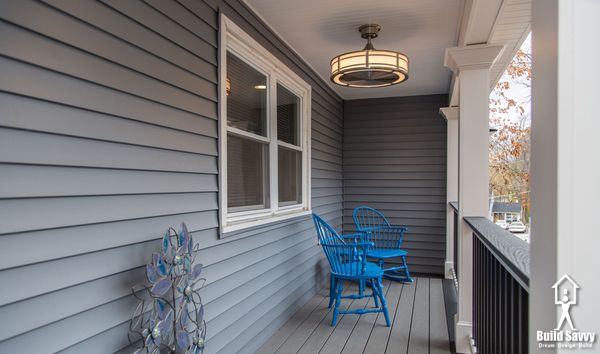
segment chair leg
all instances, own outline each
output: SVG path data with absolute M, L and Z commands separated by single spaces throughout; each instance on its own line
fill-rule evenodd
M 334 326 L 336 325 L 338 313 L 339 313 L 339 308 L 341 301 L 341 297 L 343 290 L 343 280 L 341 279 L 337 279 L 335 280 L 336 284 L 336 298 L 334 308 L 331 325 Z
M 332 308 L 331 307 L 334 301 L 336 294 L 335 289 L 337 285 L 336 277 L 335 279 L 331 273 L 330 278 L 330 288 L 329 301 L 328 308 Z
M 359 280 L 359 296 L 362 297 L 364 296 L 365 285 L 365 281 L 363 280 Z
M 410 275 L 406 261 L 405 256 L 402 256 L 402 260 L 405 274 L 407 283 L 408 282 L 413 282 L 413 280 Z
M 390 327 L 390 321 L 388 312 L 387 305 L 385 298 L 384 294 L 383 296 L 382 278 L 378 278 L 380 279 L 377 279 L 377 285 L 379 296 L 380 297 L 382 310 L 384 314 L 386 322 L 387 327 Z
M 376 285 L 374 281 L 371 281 L 372 295 L 374 300 L 375 306 L 375 308 L 379 308 L 378 292 L 376 289 L 377 286 Z
M 384 276 L 389 279 L 406 283 L 412 283 L 414 280 L 411 278 L 406 261 L 406 256 L 401 256 L 402 265 L 398 267 L 394 270 L 389 270 L 385 271 Z M 379 263 L 381 268 L 385 270 L 384 264 L 384 260 L 381 258 Z

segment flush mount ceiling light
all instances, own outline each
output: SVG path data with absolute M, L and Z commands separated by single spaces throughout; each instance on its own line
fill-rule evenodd
M 408 79 L 408 57 L 399 52 L 384 50 L 376 50 L 371 41 L 378 36 L 381 26 L 374 24 L 369 24 L 358 27 L 362 38 L 367 39 L 367 43 L 363 50 L 351 52 L 339 55 L 333 58 L 330 63 L 331 71 L 331 80 L 335 83 L 342 86 L 363 88 L 382 87 L 398 84 Z

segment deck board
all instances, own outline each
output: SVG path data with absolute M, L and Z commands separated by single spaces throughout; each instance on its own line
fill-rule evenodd
M 332 354 L 341 353 L 360 316 L 356 315 L 344 315 L 339 322 L 319 352 L 323 354 Z M 349 308 L 350 310 L 359 309 L 364 309 L 368 302 L 368 298 L 353 300 L 353 305 Z
M 430 353 L 438 354 L 439 353 L 448 353 L 450 349 L 448 338 L 448 331 L 445 312 L 445 305 L 443 297 L 442 279 L 430 279 L 430 330 L 429 341 Z
M 327 306 L 327 297 L 326 297 L 328 289 L 322 289 L 318 294 L 314 296 L 281 327 L 262 345 L 261 350 L 264 353 L 273 353 L 277 351 L 289 337 L 292 334 L 308 319 L 313 312 L 323 304 L 323 306 Z
M 342 353 L 346 354 L 423 353 L 450 353 L 442 284 L 440 279 L 417 277 L 414 283 L 405 284 L 384 280 L 384 288 L 392 327 L 386 327 L 383 314 L 375 313 L 360 315 L 340 315 L 336 327 L 330 327 L 332 311 L 327 308 L 328 300 L 328 288 L 322 289 L 281 327 L 257 352 L 261 354 L 276 353 L 311 353 L 333 354 Z M 344 299 L 341 309 L 370 307 L 374 305 L 372 298 L 354 300 Z M 346 293 L 357 291 L 356 283 L 346 287 Z
M 414 283 L 404 284 L 396 312 L 394 322 L 390 331 L 390 335 L 386 346 L 385 353 L 407 353 L 409 341 L 413 312 L 415 293 L 416 287 L 421 278 L 415 278 Z
M 379 326 L 387 329 L 383 315 L 379 313 L 369 313 L 359 317 L 356 324 L 341 353 L 344 354 L 362 354 L 374 328 L 377 320 L 380 315 L 382 320 L 378 325 Z M 384 288 L 384 294 L 387 298 L 390 288 L 390 283 L 388 280 L 384 280 L 383 284 Z M 388 304 L 388 310 L 391 318 L 393 318 L 394 310 L 390 309 L 390 304 Z M 370 298 L 367 306 L 370 307 L 374 306 L 373 298 Z
M 417 281 L 414 303 L 412 320 L 409 340 L 408 351 L 409 354 L 423 354 L 429 352 L 429 279 L 425 278 L 422 278 Z
M 314 310 L 304 322 L 299 326 L 298 326 L 293 335 L 287 338 L 275 352 L 278 353 L 293 353 L 298 351 L 314 331 L 318 324 L 322 322 L 325 317 L 330 313 L 330 309 L 327 308 L 328 300 L 327 295 L 324 295 L 320 307 Z M 261 353 L 265 354 L 274 352 L 263 347 L 256 353 Z M 329 289 L 325 289 L 322 293 L 327 293 Z
M 336 328 L 331 326 L 331 320 L 332 312 L 330 312 L 318 325 L 297 353 L 310 354 L 318 353 Z M 345 299 L 339 307 L 341 311 L 345 311 L 352 306 L 355 300 L 351 299 Z M 350 292 L 358 293 L 358 288 L 355 283 L 345 288 Z M 338 319 L 337 326 L 342 321 L 345 315 L 338 315 Z M 291 351 L 289 352 L 280 352 L 283 353 L 292 353 Z
M 371 332 L 364 350 L 365 353 L 384 353 L 388 344 L 391 330 L 386 325 L 384 316 L 379 313 L 376 323 Z M 388 309 L 390 316 L 390 321 L 394 324 L 397 313 L 397 308 L 404 285 L 401 283 L 395 282 L 391 282 L 387 289 L 386 298 L 388 305 Z
M 326 354 L 338 354 L 342 352 L 345 346 L 361 317 L 367 317 L 366 313 L 364 316 L 352 315 L 345 315 L 339 323 L 337 324 L 335 329 L 319 353 Z M 371 298 L 356 299 L 350 308 L 351 310 L 360 309 L 365 309 L 368 307 L 373 307 L 374 305 Z M 370 290 L 368 287 L 365 292 L 370 294 Z

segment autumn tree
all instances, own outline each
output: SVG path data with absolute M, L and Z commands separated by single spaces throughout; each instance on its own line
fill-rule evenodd
M 496 201 L 515 202 L 520 202 L 523 206 L 525 222 L 529 221 L 530 203 L 529 191 L 530 173 L 530 141 L 531 135 L 529 107 L 531 96 L 530 92 L 531 82 L 531 49 L 528 39 L 516 54 L 490 96 L 490 126 L 497 130 L 490 135 L 489 163 L 490 173 L 490 189 Z

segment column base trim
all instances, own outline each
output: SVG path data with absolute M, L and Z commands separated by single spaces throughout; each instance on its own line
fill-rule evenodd
M 472 340 L 471 342 L 472 334 L 472 323 L 463 321 L 457 321 L 455 327 L 455 337 L 456 352 L 466 354 L 476 354 L 475 348 L 472 345 Z
M 447 261 L 446 260 L 444 269 L 445 269 L 444 273 L 445 275 L 445 279 L 453 279 L 453 274 L 454 262 L 452 261 Z

